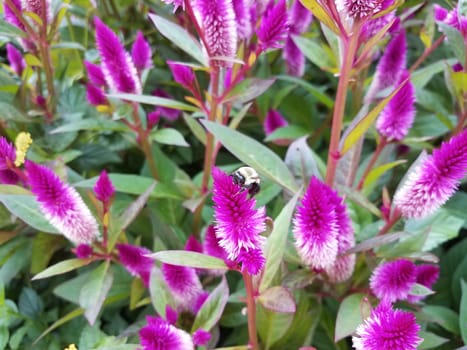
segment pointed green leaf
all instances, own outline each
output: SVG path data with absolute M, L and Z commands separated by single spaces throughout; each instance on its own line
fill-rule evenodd
M 71 259 L 62 261 L 56 264 L 49 267 L 45 270 L 34 276 L 31 280 L 36 280 L 50 277 L 68 272 L 84 266 L 88 264 L 93 261 L 90 259 L 79 259 Z
M 407 163 L 406 162 L 406 160 L 400 160 L 396 161 L 381 165 L 371 170 L 364 182 L 364 188 L 367 188 L 372 186 L 384 173 L 397 166 L 401 164 Z
M 150 134 L 150 139 L 162 144 L 186 147 L 191 147 L 186 141 L 183 136 L 178 130 L 171 128 L 161 128 L 163 129 L 158 129 Z
M 110 98 L 120 99 L 123 100 L 136 102 L 144 104 L 159 106 L 187 111 L 194 112 L 199 110 L 197 107 L 180 102 L 176 100 L 154 96 L 146 95 L 135 94 L 119 93 L 114 93 L 106 95 Z
M 292 175 L 287 167 L 277 154 L 259 142 L 239 132 L 213 122 L 203 120 L 202 122 L 211 133 L 235 156 L 244 163 L 256 169 L 260 174 L 265 176 L 294 193 L 299 189 Z
M 0 19 L 0 35 L 3 36 L 17 38 L 23 38 L 27 37 L 27 34 L 23 31 L 17 27 L 7 22 L 3 19 Z
M 237 85 L 227 95 L 222 101 L 224 103 L 228 102 L 243 103 L 250 101 L 259 96 L 267 90 L 275 81 L 275 79 L 267 79 L 251 78 L 247 78 Z
M 288 289 L 284 287 L 280 286 L 276 286 L 268 289 L 261 293 L 257 298 L 258 302 L 260 302 L 263 307 L 269 310 L 274 312 L 285 313 L 293 313 L 296 311 L 296 307 L 294 299 L 292 295 Z
M 280 75 L 275 77 L 278 78 L 276 79 L 285 81 L 296 84 L 304 89 L 311 95 L 317 99 L 322 104 L 330 109 L 332 109 L 334 105 L 333 99 L 328 96 L 324 91 L 324 89 L 313 85 L 306 81 L 302 79 L 296 77 L 284 75 Z
M 333 19 L 329 16 L 328 11 L 323 8 L 321 4 L 318 0 L 300 0 L 303 6 L 307 8 L 313 15 L 315 17 L 322 23 L 324 24 L 335 33 L 339 35 L 340 32 Z
M 169 305 L 173 308 L 175 304 L 172 295 L 171 291 L 169 289 L 159 268 L 155 267 L 151 269 L 149 293 L 150 291 L 151 302 L 154 308 L 160 316 L 165 318 L 166 312 L 166 306 Z
M 422 308 L 422 312 L 426 315 L 426 319 L 430 321 L 438 324 L 445 329 L 450 332 L 456 335 L 460 335 L 459 319 L 459 315 L 454 311 L 444 306 L 434 305 L 427 305 Z
M 219 269 L 224 270 L 228 269 L 223 260 L 207 255 L 195 252 L 175 250 L 168 251 L 162 251 L 149 255 L 152 258 L 165 263 L 178 266 L 183 266 L 196 268 L 213 269 Z
M 467 283 L 462 278 L 461 283 L 461 288 L 462 294 L 460 304 L 459 324 L 461 332 L 461 335 L 464 343 L 467 344 L 467 326 L 466 328 L 467 322 Z
M 352 334 L 356 329 L 370 313 L 371 307 L 365 295 L 361 293 L 358 293 L 347 296 L 341 303 L 338 312 L 336 322 L 334 340 L 336 342 Z

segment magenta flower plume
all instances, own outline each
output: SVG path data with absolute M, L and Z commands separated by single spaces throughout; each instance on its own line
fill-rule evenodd
M 439 149 L 434 150 L 432 155 L 426 158 L 412 171 L 408 175 L 407 179 L 397 191 L 394 197 L 394 204 L 405 218 L 420 218 L 432 214 L 450 198 L 455 192 L 460 181 L 465 176 L 467 168 L 467 130 L 453 137 L 447 142 L 443 142 Z
M 99 234 L 97 222 L 84 202 L 76 190 L 63 182 L 52 170 L 44 166 L 36 164 L 30 161 L 26 161 L 25 166 L 30 187 L 32 192 L 35 196 L 45 217 L 50 223 L 53 226 L 69 240 L 76 244 L 85 243 L 91 243 Z
M 102 88 L 96 86 L 92 84 L 87 84 L 86 87 L 86 98 L 89 103 L 94 106 L 104 105 L 108 105 L 109 103 Z
M 119 255 L 119 259 L 123 266 L 134 276 L 139 276 L 142 280 L 145 286 L 149 286 L 149 282 L 151 270 L 154 264 L 153 260 L 147 256 L 152 253 L 149 249 L 142 247 L 132 245 L 128 244 L 118 244 L 116 245 Z
M 291 36 L 286 39 L 283 51 L 283 57 L 286 64 L 286 70 L 288 75 L 299 77 L 303 76 L 305 69 L 305 57 L 293 40 Z
M 227 258 L 227 254 L 224 248 L 221 247 L 219 243 L 219 239 L 217 238 L 216 233 L 214 226 L 211 225 L 207 228 L 203 244 L 203 251 L 205 254 L 213 256 L 224 260 Z
M 89 258 L 93 253 L 93 251 L 92 247 L 88 244 L 79 244 L 74 251 L 77 257 L 81 259 Z
M 256 32 L 261 49 L 264 50 L 274 48 L 280 48 L 283 46 L 283 42 L 287 37 L 289 28 L 287 10 L 285 0 L 279 0 L 276 5 L 274 0 L 270 0 L 262 17 L 261 23 Z
M 449 11 L 436 4 L 434 6 L 434 16 L 436 21 L 443 22 L 448 25 L 460 31 L 463 36 L 466 41 L 467 39 L 467 16 L 459 15 L 458 8 L 454 7 L 451 11 Z
M 188 90 L 193 90 L 193 85 L 195 78 L 193 71 L 190 67 L 183 64 L 172 61 L 167 61 L 168 65 L 176 82 L 181 85 Z
M 253 29 L 252 25 L 249 1 L 247 0 L 232 0 L 234 12 L 235 14 L 237 26 L 237 34 L 238 38 L 242 40 L 246 40 L 250 39 L 253 33 Z
M 191 309 L 192 313 L 196 315 L 200 310 L 208 298 L 209 296 L 209 292 L 207 292 L 203 291 L 196 299 Z
M 378 12 L 382 9 L 381 5 L 382 1 L 374 0 L 345 0 L 345 7 L 349 16 L 353 18 L 360 19 L 364 18 L 369 17 Z
M 16 184 L 18 183 L 20 179 L 17 173 L 16 174 L 13 170 L 7 169 L 5 170 L 0 170 L 0 183 L 5 184 L 9 184 L 11 185 Z
M 105 79 L 111 90 L 115 92 L 128 93 L 141 93 L 141 83 L 138 76 L 136 68 L 129 54 L 125 50 L 117 35 L 96 16 L 94 21 L 96 32 L 96 45 L 101 57 L 101 64 Z
M 416 111 L 415 106 L 415 88 L 409 79 L 406 83 L 402 82 L 409 77 L 408 72 L 404 72 L 401 76 L 399 84 L 403 83 L 404 84 L 389 102 L 383 110 L 377 120 L 376 127 L 379 133 L 389 140 L 401 141 L 406 136 L 414 121 Z
M 193 338 L 194 344 L 198 346 L 202 346 L 207 345 L 211 338 L 211 333 L 202 329 L 197 329 L 193 334 Z
M 401 32 L 392 39 L 387 46 L 376 68 L 376 71 L 372 82 L 366 95 L 365 100 L 368 103 L 372 101 L 377 93 L 387 88 L 395 85 L 395 83 L 399 81 L 401 76 L 404 71 L 406 65 L 407 45 L 405 31 L 401 30 Z
M 237 260 L 241 265 L 241 272 L 247 272 L 251 275 L 257 275 L 263 268 L 266 260 L 261 249 L 254 249 L 246 250 L 242 249 L 238 257 L 237 256 Z
M 187 240 L 184 248 L 186 251 L 190 251 L 195 252 L 202 253 L 203 249 L 202 244 L 196 239 L 194 235 L 190 235 Z
M 167 264 L 163 264 L 161 268 L 164 279 L 165 280 L 177 303 L 184 309 L 190 310 L 199 296 L 202 292 L 202 286 L 196 273 L 195 269 L 182 266 L 178 266 Z
M 94 191 L 98 200 L 104 203 L 108 203 L 111 199 L 115 193 L 115 189 L 106 171 L 104 170 L 103 170 L 100 175 L 94 187 Z
M 270 109 L 266 115 L 263 126 L 265 134 L 268 135 L 272 134 L 276 129 L 287 126 L 288 124 L 287 120 L 285 119 L 279 111 L 274 109 Z
M 7 57 L 10 64 L 10 66 L 15 73 L 19 76 L 21 76 L 24 69 L 25 69 L 26 65 L 25 61 L 21 53 L 16 47 L 9 43 L 6 44 Z
M 307 190 L 296 213 L 293 221 L 294 225 L 293 232 L 295 240 L 295 246 L 299 255 L 304 263 L 309 266 L 315 268 L 327 268 L 332 266 L 336 259 L 338 248 L 338 226 L 336 213 L 335 209 L 333 191 L 315 177 L 312 177 Z
M 8 141 L 5 137 L 1 136 L 0 137 L 0 170 L 6 170 L 13 166 L 16 159 L 16 150 L 13 144 L 9 142 Z
M 149 130 L 153 128 L 156 124 L 158 124 L 161 118 L 161 116 L 160 111 L 156 110 L 153 111 L 147 114 L 147 129 Z
M 131 51 L 131 55 L 134 63 L 138 71 L 141 71 L 145 69 L 151 68 L 153 64 L 152 59 L 152 53 L 151 48 L 149 44 L 144 37 L 143 32 L 138 31 L 137 35 L 132 47 Z
M 139 334 L 140 342 L 143 347 L 142 350 L 195 350 L 191 336 L 183 330 L 179 329 L 162 319 L 149 316 L 147 316 L 147 325 L 140 329 Z
M 214 180 L 213 189 L 213 194 L 215 225 L 216 235 L 219 240 L 219 243 L 226 251 L 230 260 L 236 260 L 242 251 L 247 251 L 261 248 L 264 238 L 259 234 L 265 231 L 265 207 L 255 209 L 256 201 L 254 198 L 249 198 L 248 191 L 244 191 L 241 187 L 233 183 L 232 178 L 217 168 L 213 168 L 212 175 Z
M 306 8 L 302 4 L 299 0 L 295 0 L 292 5 L 289 11 L 289 22 L 290 26 L 289 30 L 290 34 L 301 34 L 307 30 L 312 21 L 312 13 Z
M 369 318 L 356 329 L 356 336 L 352 337 L 353 347 L 357 350 L 416 350 L 418 345 L 424 340 L 417 335 L 421 328 L 416 322 L 416 318 L 412 313 L 396 309 L 394 310 L 387 306 L 380 306 L 373 310 Z
M 178 312 L 171 307 L 170 305 L 166 305 L 165 313 L 165 317 L 168 323 L 175 325 L 177 321 L 178 317 Z
M 439 276 L 439 268 L 437 265 L 427 264 L 416 265 L 416 283 L 420 284 L 426 287 L 431 289 L 434 283 L 438 280 Z M 408 295 L 408 301 L 412 303 L 416 303 L 425 298 L 425 296 Z
M 35 14 L 40 18 L 45 18 L 46 22 L 46 23 L 50 23 L 52 18 L 52 11 L 51 4 L 50 0 L 23 0 L 22 2 L 24 10 Z M 45 9 L 44 7 L 45 4 Z
M 5 2 L 3 2 L 4 15 L 6 22 L 15 26 L 20 29 L 24 30 L 24 26 L 20 20 L 16 15 L 10 6 Z M 13 6 L 17 9 L 19 13 L 22 13 L 22 7 L 21 0 L 12 0 Z
M 106 82 L 104 74 L 101 67 L 98 65 L 91 62 L 85 60 L 84 63 L 87 73 L 89 82 L 98 87 L 106 87 Z
M 215 65 L 223 67 L 228 67 L 232 66 L 232 60 L 235 58 L 237 46 L 237 25 L 235 19 L 235 15 L 233 7 L 232 0 L 198 0 L 195 3 L 199 24 L 203 31 L 204 41 L 209 57 L 213 60 Z
M 171 108 L 159 106 L 156 109 L 157 112 L 159 112 L 161 117 L 165 119 L 170 121 L 174 121 L 178 119 L 181 115 L 181 111 L 178 109 Z M 156 89 L 153 93 L 153 95 L 159 97 L 172 99 L 172 96 L 168 94 L 168 93 L 161 89 Z
M 378 298 L 384 302 L 394 302 L 398 300 L 406 300 L 409 293 L 416 282 L 416 266 L 412 261 L 404 259 L 397 260 L 381 264 L 374 270 L 370 279 L 370 287 L 372 291 Z
M 363 25 L 361 33 L 361 38 L 362 42 L 366 42 L 380 31 L 385 26 L 395 18 L 396 18 L 395 22 L 388 31 L 388 33 L 392 33 L 400 31 L 400 20 L 396 16 L 396 11 L 394 10 L 382 16 L 368 21 Z

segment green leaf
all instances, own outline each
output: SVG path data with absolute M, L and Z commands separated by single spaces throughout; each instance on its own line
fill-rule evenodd
M 201 329 L 208 331 L 214 327 L 217 324 L 221 317 L 228 300 L 229 294 L 229 289 L 225 277 L 222 277 L 222 279 L 218 286 L 211 292 L 199 311 L 198 312 L 192 326 L 191 332 Z
M 34 196 L 30 195 L 14 195 L 0 194 L 0 200 L 8 209 L 11 212 L 32 227 L 40 231 L 51 233 L 58 233 L 58 231 L 52 226 L 49 223 L 45 218 Z
M 266 137 L 264 141 L 267 142 L 278 140 L 286 139 L 287 140 L 294 140 L 304 136 L 308 135 L 309 132 L 304 128 L 297 125 L 289 125 L 287 126 L 278 128 Z
M 446 65 L 454 64 L 457 60 L 452 59 L 450 60 L 441 60 L 426 66 L 422 68 L 415 71 L 411 76 L 411 81 L 414 86 L 417 90 L 423 88 L 432 78 L 436 74 L 441 72 L 445 70 Z
M 87 119 L 78 120 L 73 122 L 69 122 L 61 126 L 50 131 L 51 134 L 65 133 L 83 130 L 104 131 L 128 131 L 129 129 L 125 124 L 108 119 L 87 118 Z
M 25 287 L 21 292 L 18 303 L 19 311 L 24 315 L 32 319 L 38 317 L 42 312 L 44 307 L 43 303 L 41 299 L 34 289 L 30 289 L 32 288 Z
M 107 94 L 108 98 L 113 98 L 145 104 L 159 106 L 175 109 L 193 112 L 200 110 L 197 107 L 180 102 L 176 100 L 154 96 L 146 95 L 135 94 L 119 93 L 113 94 Z
M 68 313 L 56 321 L 41 334 L 34 342 L 34 344 L 38 343 L 40 340 L 48 334 L 62 325 L 77 317 L 82 315 L 85 311 L 81 308 L 78 308 Z
M 338 311 L 335 328 L 334 342 L 336 342 L 352 334 L 360 324 L 362 324 L 364 319 L 368 317 L 370 313 L 370 306 L 368 300 L 366 300 L 366 294 L 358 293 L 347 296 L 341 303 Z
M 36 280 L 50 277 L 68 272 L 84 266 L 88 264 L 93 261 L 90 259 L 79 259 L 71 259 L 62 261 L 56 264 L 51 266 L 33 277 L 32 280 Z
M 276 76 L 277 79 L 293 83 L 298 85 L 305 89 L 308 93 L 317 99 L 322 104 L 330 109 L 332 109 L 334 105 L 334 100 L 328 96 L 324 91 L 323 93 L 323 88 L 317 87 L 313 85 L 306 81 L 299 78 L 285 75 Z
M 83 52 L 87 50 L 86 49 L 84 46 L 77 42 L 67 42 L 64 41 L 51 45 L 50 49 L 55 50 L 53 49 L 62 50 L 69 49 L 83 51 Z
M 149 17 L 161 34 L 164 36 L 186 53 L 206 67 L 208 66 L 208 59 L 204 53 L 200 45 L 194 37 L 182 27 L 164 18 L 154 14 L 149 14 Z
M 155 259 L 164 263 L 170 264 L 178 266 L 183 266 L 196 268 L 213 269 L 219 269 L 224 270 L 228 269 L 223 260 L 207 255 L 195 252 L 175 250 L 168 251 L 161 251 L 150 255 L 151 258 Z
M 213 122 L 203 120 L 202 122 L 206 127 L 222 144 L 228 150 L 242 162 L 256 169 L 260 174 L 265 176 L 294 193 L 298 190 L 295 180 L 287 167 L 277 154 L 257 141 L 239 132 Z
M 443 22 L 438 22 L 438 25 L 446 36 L 448 41 L 449 46 L 453 51 L 456 57 L 459 62 L 465 62 L 466 56 L 465 57 L 466 48 L 464 38 L 460 31 L 450 25 Z
M 336 25 L 334 20 L 329 16 L 329 12 L 322 7 L 321 3 L 317 0 L 300 0 L 303 6 L 307 8 L 320 22 L 324 24 L 335 33 L 338 35 L 340 34 L 340 31 Z
M 154 179 L 137 175 L 121 174 L 108 174 L 109 177 L 117 192 L 138 195 L 142 194 L 154 183 Z M 150 196 L 152 198 L 162 198 L 183 199 L 183 198 L 174 185 L 168 185 L 158 182 Z M 74 184 L 75 187 L 88 188 L 93 188 L 99 176 L 94 177 L 94 178 L 78 182 Z
M 461 280 L 461 285 L 462 295 L 460 305 L 459 326 L 461 331 L 461 335 L 464 343 L 467 344 L 467 326 L 466 328 L 467 322 L 467 284 L 465 280 Z
M 31 195 L 31 192 L 24 188 L 19 186 L 14 185 L 10 185 L 0 184 L 0 194 L 4 194 L 23 195 Z
M 381 213 L 379 209 L 371 202 L 360 192 L 352 188 L 344 186 L 338 186 L 338 190 L 360 206 L 364 208 L 373 214 L 378 217 L 381 217 Z
M 366 178 L 364 184 L 363 188 L 371 188 L 371 187 L 384 173 L 397 166 L 401 164 L 407 163 L 406 162 L 406 160 L 400 160 L 396 161 L 381 165 L 377 167 L 372 169 Z
M 355 119 L 352 123 L 344 133 L 340 147 L 340 151 L 341 156 L 345 154 L 367 131 L 374 122 L 384 108 L 403 86 L 408 80 L 405 80 L 388 96 L 380 101 L 369 113 L 365 115 L 360 118 Z
M 0 36 L 4 36 L 16 38 L 26 38 L 27 34 L 23 31 L 17 27 L 9 23 L 2 19 L 0 19 Z
M 260 302 L 263 307 L 271 311 L 281 313 L 293 313 L 296 311 L 296 307 L 294 299 L 292 295 L 288 289 L 282 286 L 275 286 L 267 289 L 263 292 L 257 297 L 257 301 Z
M 291 220 L 299 195 L 299 191 L 297 193 L 282 210 L 274 221 L 274 227 L 272 232 L 268 238 L 264 252 L 266 261 L 261 280 L 259 289 L 261 293 L 266 290 L 271 284 L 273 279 L 279 268 L 282 261 L 290 226 L 292 219 Z
M 10 338 L 9 330 L 7 326 L 0 326 L 0 350 L 2 350 L 6 349 L 6 345 L 8 344 L 9 336 Z
M 8 121 L 21 122 L 25 122 L 30 123 L 33 121 L 13 106 L 12 104 L 4 102 L 0 102 L 0 120 Z
M 79 302 L 81 307 L 85 310 L 84 314 L 89 323 L 93 325 L 95 322 L 113 282 L 113 273 L 110 267 L 110 261 L 106 261 L 90 273 L 80 292 Z
M 275 79 L 267 79 L 251 78 L 247 78 L 235 86 L 227 95 L 222 101 L 224 103 L 231 102 L 240 103 L 244 103 L 249 101 L 259 96 L 267 90 L 275 81 Z
M 467 0 L 459 0 L 457 6 L 457 11 L 460 19 L 460 16 L 467 17 Z
M 206 132 L 200 124 L 198 120 L 192 116 L 191 115 L 183 114 L 183 117 L 187 125 L 194 136 L 204 145 L 206 145 Z
M 455 312 L 447 307 L 435 305 L 427 305 L 422 308 L 423 315 L 424 313 L 427 317 L 425 318 L 431 322 L 435 322 L 448 331 L 456 335 L 460 335 L 459 319 L 459 315 Z
M 32 254 L 31 258 L 30 273 L 36 274 L 45 269 L 47 266 L 54 253 L 68 243 L 67 241 L 63 236 L 59 235 L 47 234 L 41 232 L 35 236 L 33 240 Z
M 292 38 L 294 42 L 299 48 L 302 53 L 313 63 L 323 70 L 328 71 L 334 71 L 337 65 L 335 59 L 331 56 L 330 51 L 325 49 L 323 42 L 319 43 L 311 39 L 294 35 Z
M 434 294 L 434 291 L 427 287 L 421 284 L 417 283 L 415 283 L 409 292 L 410 295 L 419 296 L 426 296 Z
M 150 139 L 162 144 L 186 147 L 191 147 L 186 141 L 183 136 L 178 130 L 171 128 L 161 128 L 163 129 L 158 129 L 150 134 Z
M 425 331 L 421 331 L 420 330 L 419 335 L 423 340 L 423 341 L 417 348 L 418 350 L 433 349 L 438 349 L 440 345 L 441 345 L 449 341 L 449 339 L 444 338 L 437 335 L 433 333 Z
M 356 245 L 352 248 L 346 251 L 345 254 L 350 254 L 370 250 L 375 248 L 380 247 L 398 240 L 408 234 L 405 232 L 397 232 L 395 233 L 390 233 L 380 236 L 373 237 L 362 242 Z
M 287 335 L 293 323 L 295 314 L 291 313 L 280 313 L 271 311 L 259 305 L 257 308 L 257 329 L 260 337 L 265 349 L 271 349 L 273 345 Z M 277 347 L 277 349 L 296 349 L 299 347 Z
M 166 306 L 169 305 L 173 307 L 175 303 L 172 296 L 172 293 L 169 289 L 159 268 L 154 267 L 151 271 L 149 293 L 150 291 L 151 302 L 154 308 L 161 317 L 165 317 L 166 313 Z

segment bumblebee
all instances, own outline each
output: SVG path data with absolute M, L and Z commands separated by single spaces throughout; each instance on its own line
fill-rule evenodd
M 250 196 L 250 198 L 257 194 L 260 190 L 260 184 L 261 180 L 257 172 L 253 168 L 244 166 L 246 167 L 241 167 L 235 171 L 230 175 L 232 177 L 233 183 L 242 187 L 243 190 L 247 190 Z

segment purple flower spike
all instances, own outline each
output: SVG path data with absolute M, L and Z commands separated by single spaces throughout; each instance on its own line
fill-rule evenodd
M 1 136 L 0 137 L 0 170 L 6 170 L 13 166 L 16 159 L 16 150 L 13 144 L 9 142 L 8 141 L 5 137 Z
M 203 249 L 203 248 L 200 242 L 196 239 L 194 235 L 190 235 L 187 240 L 184 248 L 186 251 L 190 251 L 195 252 L 202 253 Z
M 50 23 L 52 18 L 52 11 L 51 4 L 50 0 L 45 0 L 44 2 L 41 0 L 24 0 L 22 1 L 25 12 L 26 11 L 31 12 L 37 15 L 38 17 L 43 18 L 44 13 L 45 14 L 45 18 L 47 23 Z M 45 4 L 45 8 L 43 8 L 44 3 Z
M 24 26 L 20 20 L 15 14 L 11 8 L 6 2 L 3 2 L 4 14 L 5 19 L 8 23 L 13 25 L 20 29 L 25 30 Z M 21 0 L 12 0 L 12 2 L 14 6 L 18 11 L 20 14 L 22 11 L 22 7 Z
M 138 76 L 136 68 L 129 54 L 125 50 L 117 35 L 96 16 L 94 21 L 96 32 L 96 45 L 101 57 L 101 63 L 106 82 L 112 91 L 123 93 L 141 93 L 141 83 Z
M 276 5 L 274 0 L 270 0 L 263 16 L 259 29 L 257 30 L 257 34 L 261 49 L 264 50 L 272 48 L 280 48 L 283 46 L 283 42 L 286 38 L 288 34 L 288 22 L 287 9 L 285 0 L 279 0 Z
M 161 117 L 167 119 L 165 120 L 173 121 L 177 120 L 180 116 L 182 112 L 178 109 L 170 108 L 159 106 L 155 110 L 160 113 Z M 173 97 L 163 90 L 161 89 L 156 89 L 153 93 L 153 95 L 159 97 L 172 99 Z
M 362 28 L 361 38 L 362 42 L 366 42 L 380 31 L 385 26 L 396 17 L 396 11 L 394 10 L 380 17 L 367 21 Z M 400 20 L 397 18 L 394 23 L 388 31 L 390 33 L 396 32 L 400 30 Z
M 287 74 L 292 76 L 299 77 L 303 76 L 305 69 L 305 57 L 301 51 L 290 36 L 286 39 L 283 51 L 283 57 L 285 61 L 286 65 Z
M 206 301 L 209 296 L 209 293 L 207 292 L 202 292 L 197 298 L 192 307 L 191 310 L 193 313 L 194 314 L 198 314 L 198 313 Z
M 36 164 L 30 161 L 26 161 L 25 166 L 29 183 L 32 191 L 40 205 L 41 210 L 48 221 L 69 240 L 76 244 L 85 243 L 91 243 L 99 234 L 97 222 L 75 189 L 64 183 L 61 180 L 53 171 L 44 166 Z
M 230 260 L 236 260 L 242 251 L 247 251 L 257 249 L 262 246 L 264 239 L 260 234 L 265 231 L 265 207 L 255 209 L 256 201 L 254 198 L 249 198 L 248 190 L 247 192 L 233 182 L 231 177 L 215 167 L 212 172 L 213 180 L 214 178 L 213 190 L 213 194 L 215 225 L 216 235 L 219 240 L 219 243 L 226 251 Z
M 420 330 L 420 326 L 416 322 L 416 318 L 412 313 L 396 309 L 394 310 L 387 306 L 380 306 L 373 310 L 370 317 L 356 329 L 356 336 L 352 337 L 353 347 L 357 350 L 416 350 L 418 345 L 424 340 L 417 335 Z
M 141 71 L 145 69 L 151 68 L 153 64 L 152 59 L 152 53 L 151 48 L 148 42 L 146 41 L 142 32 L 138 31 L 137 36 L 132 47 L 131 53 L 133 61 L 137 69 L 137 70 Z
M 149 130 L 153 128 L 156 124 L 158 124 L 161 118 L 161 114 L 160 111 L 156 110 L 147 114 L 147 127 Z
M 240 264 L 241 262 L 241 272 L 247 272 L 251 275 L 256 275 L 263 269 L 265 262 L 265 258 L 261 249 L 251 249 L 247 251 L 242 249 L 237 259 Z
M 432 214 L 450 198 L 455 192 L 460 181 L 465 176 L 467 168 L 467 130 L 464 131 L 453 137 L 447 142 L 443 142 L 440 148 L 434 150 L 432 156 L 426 157 L 419 166 L 409 173 L 408 177 L 404 184 L 399 188 L 394 197 L 394 204 L 405 218 L 420 218 Z
M 117 244 L 116 246 L 119 253 L 119 259 L 123 266 L 134 276 L 140 276 L 145 286 L 149 285 L 150 272 L 154 264 L 153 260 L 146 256 L 152 253 L 149 249 L 142 247 L 132 245 L 128 244 Z
M 0 170 L 0 183 L 5 184 L 9 184 L 11 185 L 16 184 L 18 183 L 20 179 L 17 173 L 16 173 L 12 170 L 6 169 L 8 170 Z
M 89 82 L 98 87 L 106 87 L 106 82 L 104 74 L 101 67 L 98 65 L 88 61 L 84 61 L 84 65 L 85 65 L 88 77 Z
M 279 111 L 272 109 L 270 109 L 267 114 L 263 125 L 265 134 L 268 135 L 272 134 L 276 129 L 287 126 L 289 124 Z
M 292 5 L 289 11 L 290 34 L 301 34 L 307 30 L 312 21 L 312 13 L 306 8 L 302 4 L 299 0 L 295 0 Z
M 219 239 L 217 238 L 214 226 L 210 225 L 207 229 L 206 231 L 205 238 L 203 246 L 203 249 L 204 253 L 224 260 L 227 258 L 227 254 L 225 250 L 221 247 L 219 243 Z
M 387 46 L 383 56 L 381 58 L 376 68 L 376 73 L 365 98 L 366 104 L 372 101 L 377 93 L 387 88 L 395 85 L 395 83 L 399 81 L 401 76 L 404 71 L 406 65 L 407 45 L 405 31 L 402 30 L 399 34 L 392 39 Z
M 406 300 L 409 293 L 416 282 L 416 265 L 411 261 L 403 259 L 393 261 L 382 264 L 375 269 L 370 279 L 370 288 L 375 295 L 384 302 L 394 302 L 398 300 Z
M 169 67 L 176 82 L 178 83 L 188 90 L 193 90 L 193 85 L 195 78 L 193 71 L 190 67 L 183 64 L 171 61 L 167 61 Z
M 345 0 L 345 6 L 348 14 L 351 17 L 358 19 L 369 17 L 378 12 L 382 9 L 381 5 L 382 1 L 374 0 Z
M 190 310 L 197 299 L 202 292 L 202 286 L 197 275 L 196 274 L 195 269 L 182 266 L 178 266 L 167 264 L 163 264 L 161 269 L 165 280 L 177 303 L 184 309 Z
M 335 207 L 331 201 L 333 191 L 315 177 L 311 178 L 310 183 L 301 203 L 297 210 L 293 221 L 294 225 L 293 231 L 295 239 L 295 245 L 298 253 L 304 263 L 309 266 L 315 268 L 330 268 L 335 262 L 338 250 L 338 226 Z
M 228 67 L 232 66 L 232 60 L 235 58 L 237 46 L 237 26 L 233 7 L 232 0 L 197 0 L 195 5 L 198 16 L 199 23 L 202 29 L 207 52 L 214 65 L 222 67 Z
M 108 105 L 109 103 L 106 96 L 104 92 L 101 88 L 96 86 L 92 84 L 87 84 L 86 87 L 86 96 L 87 100 L 90 104 L 95 106 L 104 105 Z
M 93 251 L 92 247 L 90 245 L 86 244 L 80 244 L 76 247 L 75 252 L 76 256 L 81 259 L 89 258 L 92 255 Z
M 195 350 L 191 336 L 183 330 L 179 329 L 162 319 L 149 316 L 147 316 L 147 325 L 139 330 L 140 342 L 143 347 L 142 350 Z
M 100 175 L 94 187 L 94 191 L 98 200 L 104 203 L 108 203 L 111 199 L 115 193 L 115 189 L 112 183 L 105 170 L 103 170 Z
M 246 40 L 250 39 L 253 33 L 250 9 L 249 6 L 249 1 L 245 0 L 232 0 L 234 10 L 236 19 L 237 27 L 237 32 L 238 38 L 242 40 Z
M 434 283 L 438 280 L 439 276 L 439 268 L 437 265 L 427 264 L 416 265 L 416 283 L 420 284 L 426 287 L 431 289 Z M 416 303 L 425 298 L 425 296 L 421 296 L 409 295 L 407 300 L 412 303 Z
M 199 329 L 194 332 L 193 337 L 194 344 L 198 346 L 202 346 L 207 345 L 211 338 L 211 333 L 202 329 Z
M 20 51 L 14 46 L 9 43 L 6 44 L 7 57 L 11 67 L 14 72 L 19 76 L 21 76 L 24 69 L 25 69 L 26 65 L 25 61 Z
M 434 4 L 433 8 L 434 12 L 434 17 L 436 21 L 444 21 L 446 18 L 449 12 L 448 10 L 442 7 L 437 4 Z
M 378 132 L 389 140 L 401 141 L 406 136 L 414 121 L 416 111 L 415 106 L 415 88 L 409 79 L 401 88 L 385 107 L 378 118 L 376 125 Z M 404 72 L 401 76 L 399 84 L 409 77 L 408 72 Z
M 165 314 L 167 322 L 173 325 L 175 325 L 177 321 L 178 317 L 178 315 L 177 311 L 173 309 L 170 305 L 166 305 L 166 312 Z

